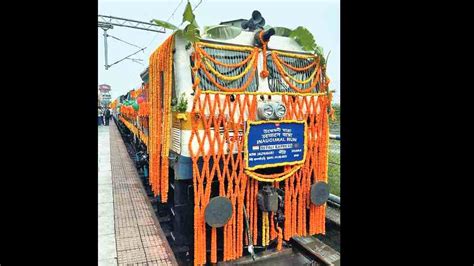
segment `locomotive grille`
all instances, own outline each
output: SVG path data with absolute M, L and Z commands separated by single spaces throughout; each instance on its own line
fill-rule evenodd
M 171 145 L 172 150 L 176 152 L 177 153 L 181 153 L 181 130 L 173 127 L 171 129 L 171 138 L 172 136 Z

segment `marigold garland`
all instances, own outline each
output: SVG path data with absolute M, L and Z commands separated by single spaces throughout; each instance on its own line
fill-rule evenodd
M 291 75 L 286 72 L 282 66 L 281 68 L 282 61 L 280 61 L 276 55 L 275 57 L 276 58 L 275 63 L 280 66 L 277 68 L 282 71 L 284 77 L 287 77 L 300 84 L 306 84 L 311 81 L 320 70 L 320 69 L 317 65 L 311 75 L 305 80 L 299 80 L 295 78 Z
M 195 44 L 194 63 L 193 72 L 197 72 L 198 69 L 201 69 L 211 83 L 217 87 L 222 91 L 231 92 L 236 92 L 245 91 L 248 86 L 250 85 L 253 80 L 256 70 L 258 62 L 258 57 L 257 55 L 258 51 L 257 47 L 250 49 L 251 53 L 244 61 L 249 61 L 247 66 L 244 71 L 244 72 L 236 76 L 227 77 L 223 75 L 213 68 L 206 60 L 207 56 L 211 56 L 201 53 L 205 50 L 199 47 L 205 45 L 199 42 Z M 242 77 L 250 71 L 251 71 L 245 83 L 241 87 L 237 88 L 228 88 L 221 85 L 216 80 L 211 74 L 209 70 L 214 74 L 221 79 L 229 81 L 236 80 Z M 207 46 L 218 49 L 223 49 L 227 46 L 220 46 L 205 44 Z M 234 50 L 245 51 L 249 51 L 249 48 L 243 47 L 235 48 L 234 46 Z M 195 84 L 199 84 L 200 81 L 197 75 L 195 75 Z M 205 61 L 203 65 L 203 60 Z
M 286 62 L 282 59 L 280 57 L 276 56 L 276 59 L 282 64 L 290 69 L 294 71 L 301 72 L 301 71 L 305 71 L 316 65 L 319 61 L 315 60 L 314 60 L 306 66 L 300 68 L 293 66 L 290 64 Z M 278 55 L 278 52 L 274 53 Z
M 245 173 L 255 179 L 261 182 L 279 182 L 284 180 L 295 173 L 296 172 L 303 166 L 301 165 L 295 165 L 294 167 L 286 169 L 281 173 L 265 175 L 267 174 L 260 174 L 253 171 L 247 170 L 245 170 Z
M 269 225 L 269 219 L 268 217 L 269 213 L 267 212 L 262 212 L 262 246 L 267 246 L 269 243 L 270 238 L 269 234 L 270 230 Z
M 258 36 L 259 36 L 260 43 L 262 44 L 263 62 L 263 69 L 260 74 L 261 77 L 263 78 L 267 78 L 269 74 L 269 72 L 267 68 L 267 50 L 268 40 L 267 42 L 263 40 L 263 35 L 264 31 L 262 30 L 261 30 Z
M 273 61 L 277 67 L 277 69 L 284 81 L 294 90 L 298 92 L 304 93 L 309 92 L 315 88 L 320 78 L 321 69 L 320 67 L 316 67 L 314 73 L 313 71 L 312 77 L 316 76 L 316 78 L 313 78 L 313 80 L 311 84 L 307 89 L 303 89 L 299 88 L 291 83 L 288 78 L 295 79 L 289 75 L 288 74 L 283 68 L 283 67 L 277 58 L 277 52 L 276 54 L 274 50 L 271 55 L 273 60 Z M 309 82 L 308 80 L 302 81 L 295 81 L 297 82 Z
M 255 62 L 255 58 L 257 54 L 258 53 L 254 52 L 252 54 L 252 64 L 248 64 L 244 70 L 239 74 L 235 76 L 225 76 L 220 73 L 210 65 L 208 61 L 205 58 L 204 61 L 208 69 L 212 71 L 211 72 L 221 79 L 228 81 L 233 81 L 241 78 L 246 75 L 251 68 L 253 68 Z
M 217 60 L 211 56 L 203 49 L 198 45 L 195 46 L 198 52 L 207 59 L 211 60 L 215 64 L 230 68 L 234 68 L 242 66 L 245 64 L 255 56 L 254 52 L 258 50 L 253 49 L 252 51 L 247 58 L 240 62 L 239 63 L 231 64 L 224 63 Z
M 170 141 L 171 123 L 171 109 L 172 69 L 173 57 L 172 52 L 174 41 L 174 35 L 171 35 L 164 43 L 153 52 L 150 58 L 149 73 L 150 82 L 149 87 L 150 101 L 145 109 L 149 114 L 150 135 L 153 136 L 150 140 L 149 150 L 150 156 L 150 165 L 149 178 L 155 196 L 160 195 L 161 202 L 167 202 L 168 196 L 168 168 L 169 160 L 168 160 Z

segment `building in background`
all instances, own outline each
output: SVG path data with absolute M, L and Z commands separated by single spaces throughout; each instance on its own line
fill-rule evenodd
M 111 89 L 110 85 L 104 84 L 100 84 L 98 90 L 99 97 L 98 95 L 99 104 L 103 106 L 107 106 L 111 101 L 111 97 L 110 92 Z

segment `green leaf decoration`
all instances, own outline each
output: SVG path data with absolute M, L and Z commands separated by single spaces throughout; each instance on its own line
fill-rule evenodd
M 329 56 L 331 52 L 330 50 L 327 55 L 327 57 L 326 55 L 324 62 L 325 60 L 325 64 L 327 64 L 329 57 Z
M 176 36 L 179 36 L 181 38 L 185 38 L 183 30 L 178 30 L 175 32 Z
M 184 30 L 184 38 L 188 41 L 193 43 L 200 40 L 198 39 L 200 38 L 199 29 L 193 24 L 189 24 Z
M 275 36 L 278 36 L 289 37 L 292 32 L 293 31 L 285 27 L 274 27 L 275 32 Z
M 189 1 L 188 2 L 186 6 L 185 10 L 183 14 L 183 21 L 181 22 L 189 21 L 187 22 L 193 23 L 193 22 L 195 19 L 195 15 L 193 13 L 191 5 Z
M 203 29 L 205 29 L 205 33 L 207 37 L 214 39 L 226 40 L 231 39 L 236 37 L 242 32 L 242 28 L 228 25 L 217 25 L 215 26 L 208 26 Z
M 323 48 L 320 46 L 316 45 L 315 52 L 315 53 L 319 55 L 323 55 L 324 53 Z
M 196 28 L 200 28 L 199 27 L 197 23 L 195 18 L 191 24 L 195 26 Z
M 167 29 L 174 30 L 178 29 L 178 27 L 172 24 L 165 21 L 154 19 L 150 22 L 153 22 L 159 26 L 163 27 Z
M 176 101 L 176 105 L 172 107 L 172 111 L 173 111 L 177 112 L 182 113 L 186 112 L 188 103 L 186 98 L 185 97 L 185 93 L 182 93 L 180 97 L 179 96 L 179 100 L 175 98 L 174 100 Z
M 314 38 L 311 32 L 310 32 L 305 28 L 301 26 L 300 26 L 293 30 L 289 36 L 291 38 L 295 39 L 296 42 L 301 46 L 303 50 L 310 51 L 315 51 L 317 46 L 315 42 Z

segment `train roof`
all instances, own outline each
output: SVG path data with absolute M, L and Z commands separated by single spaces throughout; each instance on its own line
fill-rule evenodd
M 141 74 L 140 72 L 140 76 L 143 82 L 147 83 L 149 79 L 149 75 L 148 66 Z

